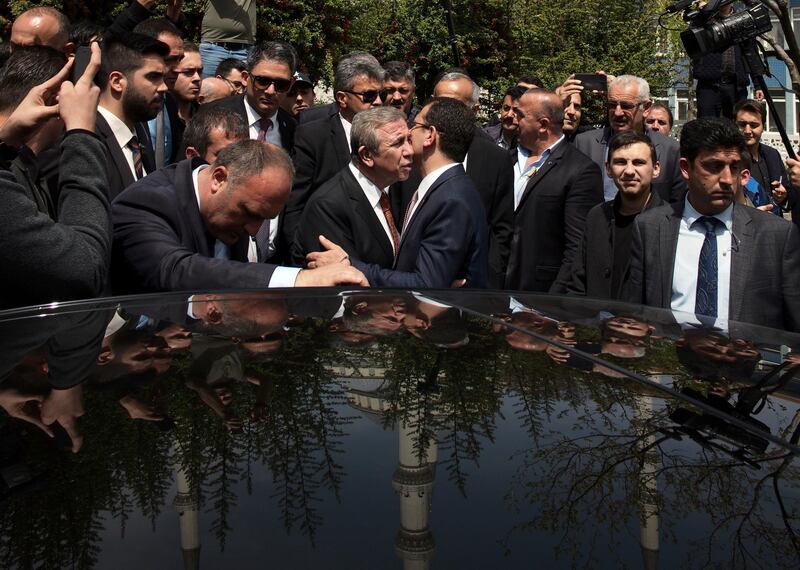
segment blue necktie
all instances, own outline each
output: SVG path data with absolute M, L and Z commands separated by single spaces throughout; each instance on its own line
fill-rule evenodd
M 718 263 L 717 250 L 716 227 L 723 223 L 713 217 L 702 216 L 694 223 L 700 225 L 705 231 L 705 237 L 700 254 L 698 266 L 695 311 L 696 315 L 702 315 L 717 318 L 718 277 Z

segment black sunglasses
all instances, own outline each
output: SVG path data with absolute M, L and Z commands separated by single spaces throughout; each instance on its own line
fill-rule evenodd
M 358 92 L 347 90 L 343 91 L 360 97 L 363 102 L 367 104 L 372 104 L 379 96 L 383 101 L 388 95 L 382 90 L 369 90 L 362 92 Z
M 288 92 L 293 83 L 293 79 L 275 78 L 259 75 L 251 75 L 255 87 L 261 90 L 265 90 L 269 88 L 270 85 L 273 85 L 276 92 L 283 93 Z

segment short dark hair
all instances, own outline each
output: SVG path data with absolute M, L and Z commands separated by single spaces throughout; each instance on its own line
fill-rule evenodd
M 248 53 L 246 63 L 247 69 L 250 73 L 261 61 L 275 61 L 285 64 L 289 69 L 290 75 L 294 75 L 297 67 L 297 62 L 298 58 L 295 50 L 290 44 L 279 41 L 266 41 L 253 46 Z
M 152 37 L 150 38 L 158 39 L 159 35 L 164 34 L 181 38 L 181 34 L 177 27 L 168 19 L 164 17 L 159 18 L 151 18 L 144 21 L 135 26 L 134 32 Z
M 693 161 L 701 151 L 714 151 L 720 149 L 737 149 L 743 155 L 747 152 L 743 136 L 733 122 L 729 119 L 716 117 L 706 117 L 689 121 L 683 126 L 680 136 L 680 157 Z
M 653 166 L 657 161 L 657 157 L 654 145 L 650 139 L 644 134 L 630 130 L 617 133 L 610 139 L 608 144 L 607 159 L 610 163 L 613 154 L 618 150 L 638 143 L 645 144 L 649 147 Z
M 665 111 L 668 115 L 668 125 L 670 129 L 673 127 L 674 121 L 674 117 L 672 111 L 668 105 L 664 103 L 658 102 L 653 102 L 650 109 L 651 111 L 654 109 L 661 109 Z
M 539 87 L 543 87 L 544 85 L 542 81 L 538 76 L 532 75 L 526 75 L 528 74 L 520 76 L 517 80 L 516 84 L 522 83 L 535 85 Z
M 101 38 L 105 32 L 105 28 L 97 23 L 88 21 L 81 21 L 70 25 L 69 32 L 69 41 L 77 47 L 80 46 L 89 46 L 92 40 L 95 39 Z
M 260 174 L 266 168 L 279 168 L 284 170 L 293 177 L 294 169 L 291 159 L 285 150 L 275 145 L 255 140 L 246 139 L 232 143 L 219 152 L 212 166 L 227 166 L 229 173 L 229 183 L 233 188 L 240 180 Z
M 249 138 L 249 129 L 243 117 L 236 113 L 231 113 L 228 109 L 212 106 L 201 106 L 197 112 L 188 122 L 185 129 L 183 139 L 183 148 L 192 147 L 196 149 L 201 157 L 205 155 L 210 142 L 209 137 L 211 131 L 215 129 L 223 130 L 227 137 L 234 137 L 241 140 Z
M 226 58 L 219 63 L 215 71 L 214 75 L 224 78 L 232 71 L 235 70 L 242 72 L 247 70 L 247 66 L 245 61 L 237 58 Z
M 513 85 L 506 89 L 504 93 L 504 97 L 506 96 L 510 96 L 512 100 L 517 100 L 524 94 L 527 89 L 516 85 Z
M 5 65 L 0 71 L 0 112 L 8 112 L 13 111 L 32 88 L 45 82 L 57 74 L 63 67 L 67 60 L 65 54 L 53 48 L 41 45 L 32 46 L 16 46 L 7 60 Z
M 195 43 L 191 42 L 184 42 L 183 46 L 184 52 L 185 53 L 199 53 L 200 51 L 199 45 Z
M 475 115 L 473 111 L 458 99 L 439 97 L 430 100 L 428 110 L 425 116 L 425 120 L 427 124 L 436 128 L 439 135 L 439 148 L 447 157 L 457 162 L 462 162 L 473 139 L 475 131 Z
M 415 76 L 414 71 L 408 63 L 400 61 L 390 61 L 382 65 L 386 73 L 386 79 L 394 81 L 400 81 L 404 79 L 408 80 L 413 85 L 415 85 Z
M 169 54 L 169 47 L 164 43 L 147 35 L 134 32 L 122 36 L 106 38 L 102 44 L 102 54 L 100 69 L 96 77 L 96 83 L 103 89 L 107 88 L 109 74 L 114 71 L 120 72 L 127 77 L 142 66 L 144 57 L 154 55 L 165 59 Z
M 762 126 L 766 126 L 767 115 L 766 111 L 766 107 L 763 103 L 753 99 L 746 99 L 736 104 L 734 108 L 734 119 L 740 111 L 744 111 L 756 114 L 760 116 L 762 124 Z

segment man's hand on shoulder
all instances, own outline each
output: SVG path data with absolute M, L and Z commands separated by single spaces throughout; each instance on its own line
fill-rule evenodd
M 321 234 L 319 237 L 320 244 L 325 248 L 325 251 L 315 252 L 311 252 L 306 256 L 307 262 L 307 266 L 311 269 L 318 268 L 333 264 L 345 262 L 349 266 L 349 256 L 340 246 L 330 241 Z
M 369 287 L 369 283 L 365 276 L 357 269 L 349 265 L 349 262 L 341 262 L 314 269 L 301 270 L 297 275 L 295 282 L 295 287 L 326 287 L 340 285 L 356 285 L 365 287 Z

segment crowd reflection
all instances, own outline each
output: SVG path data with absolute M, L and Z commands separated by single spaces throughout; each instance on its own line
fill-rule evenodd
M 732 324 L 725 330 L 701 326 L 673 314 L 606 304 L 563 305 L 557 298 L 476 296 L 454 301 L 450 294 L 342 292 L 325 296 L 283 296 L 279 293 L 198 294 L 156 306 L 118 305 L 101 310 L 0 323 L 3 339 L 0 402 L 9 419 L 0 420 L 0 435 L 12 433 L 25 453 L 0 454 L 4 467 L 24 465 L 28 476 L 4 484 L 1 501 L 12 501 L 25 486 L 50 475 L 40 467 L 46 459 L 60 464 L 59 478 L 78 477 L 77 464 L 65 464 L 58 454 L 75 454 L 96 468 L 94 490 L 105 489 L 103 502 L 92 502 L 88 486 L 72 484 L 74 495 L 88 501 L 93 521 L 120 494 L 119 477 L 134 487 L 145 472 L 154 479 L 137 489 L 139 504 L 163 505 L 175 472 L 181 474 L 181 496 L 190 497 L 193 516 L 202 517 L 202 504 L 210 505 L 211 528 L 222 545 L 233 525 L 226 519 L 239 500 L 230 485 L 249 480 L 256 464 L 272 472 L 276 500 L 286 532 L 301 531 L 313 543 L 325 522 L 319 502 L 339 496 L 348 476 L 341 459 L 351 435 L 346 428 L 362 414 L 376 414 L 383 429 L 398 431 L 402 451 L 392 482 L 400 497 L 402 520 L 394 547 L 401 558 L 418 546 L 425 551 L 423 567 L 432 564 L 435 540 L 428 523 L 435 485 L 453 485 L 465 501 L 484 453 L 498 435 L 498 422 L 514 421 L 526 435 L 514 456 L 525 458 L 509 484 L 526 488 L 513 499 L 514 508 L 539 512 L 533 520 L 514 525 L 500 542 L 509 548 L 516 536 L 534 529 L 557 529 L 578 512 L 609 508 L 603 486 L 610 492 L 629 474 L 640 490 L 630 496 L 636 512 L 643 513 L 642 548 L 649 560 L 657 557 L 662 509 L 676 483 L 704 487 L 698 466 L 730 469 L 740 481 L 715 481 L 754 500 L 758 492 L 740 487 L 751 476 L 735 469 L 791 460 L 800 435 L 799 344 L 793 335 Z M 581 438 L 550 439 L 546 427 L 557 404 L 572 418 Z M 9 560 L 18 554 L 20 535 L 0 542 L 0 559 Z M 577 486 L 564 495 L 545 492 L 545 481 Z M 664 481 L 661 474 L 669 468 L 688 475 Z M 783 516 L 784 530 L 798 527 L 791 514 Z M 500 411 L 509 398 L 515 403 L 510 418 Z M 563 462 L 576 453 L 589 458 L 568 466 Z M 16 512 L 12 507 L 2 528 L 8 529 Z M 134 507 L 126 499 L 115 508 L 129 511 Z

